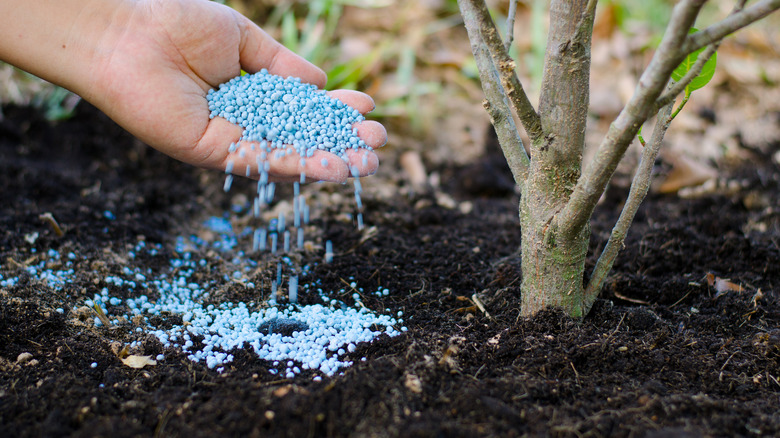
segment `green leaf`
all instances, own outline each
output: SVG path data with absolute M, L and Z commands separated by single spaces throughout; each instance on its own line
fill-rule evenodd
M 703 87 L 709 83 L 714 74 L 717 62 L 717 51 L 705 63 L 700 73 L 687 85 L 686 90 L 688 93 Z M 672 79 L 676 81 L 680 81 L 693 66 L 701 53 L 706 49 L 702 48 L 688 55 L 683 61 L 672 73 Z M 698 29 L 692 28 L 690 33 L 695 33 Z

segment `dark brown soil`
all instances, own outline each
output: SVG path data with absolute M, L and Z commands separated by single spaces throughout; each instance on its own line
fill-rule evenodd
M 134 261 L 154 270 L 166 266 L 173 240 L 209 214 L 219 214 L 228 202 L 213 175 L 176 163 L 137 142 L 88 105 L 80 104 L 75 118 L 52 125 L 31 109 L 4 107 L 0 127 L 0 273 L 17 276 L 31 255 L 25 235 L 38 231 L 37 254 L 53 249 L 78 254 L 75 282 L 59 292 L 23 276 L 19 284 L 0 291 L 0 436 L 182 436 L 189 437 L 238 436 L 651 436 L 780 436 L 780 169 L 770 161 L 726 174 L 742 182 L 740 189 L 686 201 L 674 196 L 650 196 L 642 208 L 602 296 L 589 316 L 580 322 L 551 311 L 526 320 L 519 316 L 519 272 L 512 256 L 518 244 L 517 199 L 501 180 L 484 181 L 474 175 L 493 173 L 494 160 L 465 169 L 442 169 L 448 179 L 466 181 L 450 187 L 456 199 L 474 204 L 470 213 L 438 206 L 433 197 L 366 199 L 368 223 L 377 227 L 369 235 L 335 218 L 337 210 L 317 219 L 325 236 L 347 249 L 331 264 L 313 268 L 324 287 L 343 288 L 342 280 L 354 276 L 367 291 L 380 285 L 393 291 L 389 297 L 364 296 L 368 308 L 403 311 L 408 332 L 395 338 L 382 337 L 352 353 L 357 363 L 340 375 L 314 383 L 305 373 L 290 381 L 277 378 L 248 350 L 240 350 L 222 375 L 170 349 L 162 363 L 136 370 L 123 365 L 112 349 L 112 342 L 130 342 L 133 338 L 91 325 L 92 316 L 77 307 L 100 287 L 98 274 L 108 266 L 121 265 L 125 251 L 141 237 L 165 245 L 161 255 Z M 623 190 L 614 189 L 594 217 L 593 251 L 602 247 L 619 210 Z M 50 211 L 67 231 L 60 239 L 38 216 Z M 707 275 L 739 285 L 719 290 L 708 284 Z M 145 342 L 146 355 L 164 351 L 152 337 Z M 476 292 L 491 316 L 480 311 L 471 298 Z M 33 355 L 26 363 L 15 363 L 24 351 Z M 106 209 L 115 213 L 115 221 L 103 216 Z

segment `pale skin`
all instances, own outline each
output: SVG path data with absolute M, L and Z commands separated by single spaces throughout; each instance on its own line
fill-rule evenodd
M 243 129 L 219 117 L 210 120 L 206 96 L 208 90 L 240 74 L 241 69 L 253 73 L 265 68 L 276 75 L 300 77 L 305 82 L 324 87 L 327 77 L 322 70 L 282 46 L 259 27 L 231 8 L 206 0 L 3 0 L 0 4 L 0 59 L 78 94 L 104 112 L 125 129 L 149 145 L 176 159 L 203 168 L 224 170 L 229 160 L 234 161 L 235 173 L 243 175 L 247 165 L 253 165 L 253 177 L 257 177 L 255 155 L 248 147 L 244 158 L 228 153 L 228 146 L 241 138 Z M 278 158 L 270 154 L 270 181 L 298 181 L 303 171 L 308 180 L 343 182 L 351 175 L 350 166 L 356 168 L 359 176 L 374 174 L 379 160 L 372 150 L 349 151 L 349 164 L 332 154 L 320 150 L 305 162 L 305 170 L 297 153 Z M 383 146 L 387 139 L 386 129 L 375 121 L 364 121 L 355 125 L 361 138 L 373 149 Z M 336 90 L 328 93 L 364 114 L 374 109 L 374 101 L 367 95 L 358 91 Z M 329 165 L 322 166 L 325 157 Z

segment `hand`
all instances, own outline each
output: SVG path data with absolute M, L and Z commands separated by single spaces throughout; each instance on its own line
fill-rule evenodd
M 149 0 L 136 3 L 136 10 L 123 33 L 115 40 L 110 53 L 97 68 L 97 80 L 108 98 L 104 110 L 121 125 L 154 147 L 178 159 L 198 166 L 223 170 L 228 160 L 228 145 L 239 140 L 243 129 L 221 118 L 209 119 L 205 92 L 238 75 L 241 69 L 251 73 L 266 67 L 272 74 L 297 77 L 323 88 L 327 78 L 321 70 L 285 48 L 248 19 L 228 7 L 205 0 Z M 331 154 L 319 150 L 306 164 L 306 177 L 313 180 L 345 181 L 350 173 L 346 162 Z M 274 181 L 297 180 L 303 169 L 296 154 L 274 159 L 270 153 L 270 179 Z M 357 124 L 358 134 L 372 148 L 381 147 L 386 141 L 386 130 L 377 122 L 365 121 Z M 372 99 L 363 93 L 341 90 L 329 94 L 364 114 L 375 108 Z M 350 151 L 350 165 L 357 167 L 360 176 L 374 173 L 378 165 L 377 156 L 371 151 L 365 160 L 361 157 L 366 151 Z M 255 162 L 253 154 L 246 154 L 246 164 L 234 156 L 236 173 Z M 327 158 L 328 167 L 321 166 L 321 158 Z
M 177 159 L 201 167 L 224 170 L 228 160 L 228 146 L 241 138 L 243 129 L 221 118 L 210 119 L 206 95 L 208 90 L 240 74 L 241 69 L 251 73 L 267 68 L 273 74 L 298 77 L 321 88 L 326 84 L 326 76 L 322 70 L 285 48 L 248 19 L 230 8 L 207 0 L 63 0 L 45 5 L 12 1 L 0 9 L 10 14 L 8 20 L 6 43 L 0 42 L 0 57 L 46 79 L 67 87 L 95 105 L 123 127 L 146 143 Z M 305 175 L 309 180 L 345 181 L 350 175 L 348 164 L 333 154 L 318 150 L 306 163 Z M 280 159 L 270 156 L 269 180 L 274 181 L 298 180 L 302 171 L 299 157 L 294 154 Z M 373 149 L 385 145 L 387 133 L 382 125 L 372 121 L 364 121 L 356 125 L 360 137 Z M 331 96 L 365 114 L 374 108 L 372 98 L 360 92 L 342 90 L 330 92 Z M 349 152 L 350 166 L 356 167 L 360 176 L 375 173 L 379 161 L 373 152 L 358 150 Z M 232 155 L 237 175 L 247 166 Z M 255 156 L 247 152 L 246 165 L 255 163 Z M 327 168 L 320 165 L 323 157 L 329 162 Z M 35 27 L 23 21 L 35 20 Z

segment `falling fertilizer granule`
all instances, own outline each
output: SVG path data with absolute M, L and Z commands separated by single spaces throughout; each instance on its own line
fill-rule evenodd
M 323 290 L 318 279 L 310 277 L 310 265 L 301 265 L 285 254 L 304 249 L 304 226 L 309 223 L 309 209 L 299 183 L 295 181 L 292 211 L 286 216 L 282 210 L 268 225 L 235 233 L 228 217 L 212 217 L 203 224 L 217 239 L 211 242 L 193 236 L 177 238 L 175 253 L 161 272 L 134 265 L 136 258 L 156 257 L 165 252 L 162 246 L 140 242 L 127 253 L 128 259 L 118 272 L 112 272 L 98 280 L 99 291 L 84 303 L 96 311 L 95 326 L 107 324 L 116 329 L 126 329 L 139 340 L 130 343 L 129 348 L 143 351 L 144 336 L 151 334 L 159 340 L 167 351 L 181 350 L 190 358 L 220 372 L 233 360 L 232 350 L 249 348 L 260 358 L 270 362 L 269 372 L 290 378 L 306 370 L 317 380 L 334 374 L 352 363 L 346 356 L 356 351 L 358 343 L 371 341 L 379 335 L 395 336 L 406 330 L 400 316 L 372 312 L 364 306 L 358 292 L 365 292 L 354 282 L 350 283 L 351 299 L 343 299 L 348 292 Z M 257 193 L 251 209 L 255 218 L 273 199 L 275 187 L 269 180 L 270 159 L 297 153 L 305 170 L 305 160 L 321 149 L 347 161 L 347 150 L 370 149 L 358 136 L 353 124 L 365 120 L 359 112 L 296 78 L 282 78 L 264 71 L 235 78 L 208 93 L 208 103 L 211 117 L 222 117 L 245 129 L 241 141 L 230 146 L 229 152 L 243 158 L 251 151 L 256 158 L 256 167 L 235 170 L 233 161 L 227 162 L 225 190 L 229 190 L 234 172 L 258 178 Z M 64 257 L 51 248 L 38 263 L 25 268 L 28 277 L 58 291 L 77 281 L 80 257 L 72 251 Z M 267 250 L 277 263 L 275 279 L 256 287 L 258 262 L 238 247 L 244 244 L 254 257 Z M 240 284 L 257 297 L 255 301 L 214 303 L 213 291 Z M 358 210 L 362 210 L 361 189 L 356 168 L 351 167 Z M 20 277 L 0 275 L 0 289 L 16 287 Z M 334 258 L 333 242 L 325 241 L 324 262 L 330 262 Z M 208 275 L 226 264 L 232 265 L 223 279 Z M 306 295 L 307 301 L 321 304 L 298 305 L 298 295 Z M 373 294 L 385 297 L 390 291 L 380 288 Z M 157 354 L 153 359 L 164 364 L 166 354 Z M 314 164 L 328 167 L 328 161 L 323 157 Z M 182 322 L 160 322 L 160 317 L 173 318 Z M 362 227 L 362 213 L 357 214 L 357 225 Z M 280 295 L 286 286 L 287 297 Z M 109 210 L 104 217 L 114 217 Z

